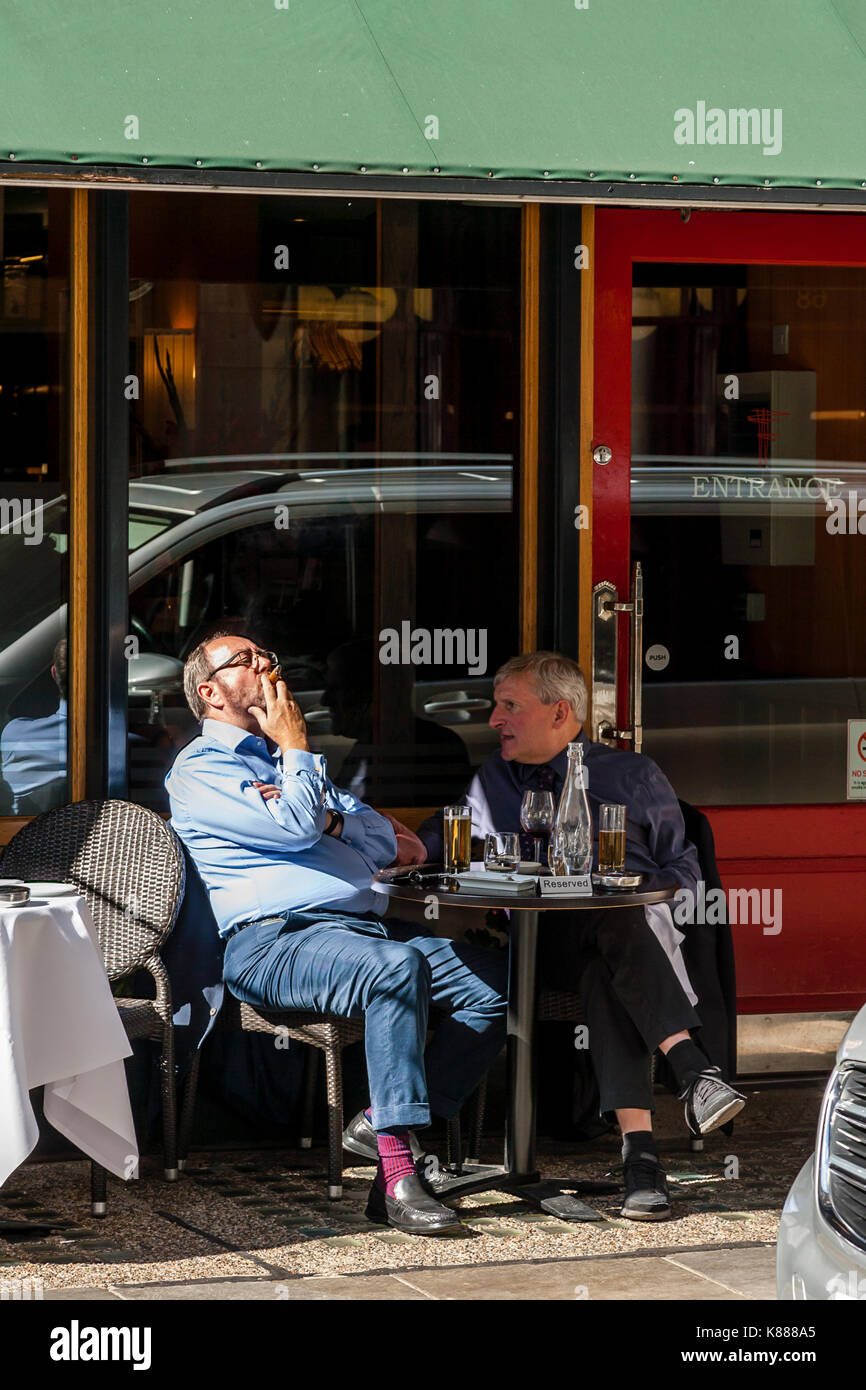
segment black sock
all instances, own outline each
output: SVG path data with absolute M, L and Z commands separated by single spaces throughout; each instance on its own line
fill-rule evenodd
M 678 1092 L 685 1090 L 699 1074 L 710 1066 L 709 1060 L 691 1038 L 676 1044 L 664 1055 L 673 1072 Z
M 631 1131 L 623 1134 L 622 1155 L 623 1163 L 634 1157 L 648 1155 L 658 1159 L 658 1154 L 654 1137 L 652 1131 Z

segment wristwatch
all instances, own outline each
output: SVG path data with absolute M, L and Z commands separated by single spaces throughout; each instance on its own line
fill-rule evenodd
M 341 812 L 332 808 L 328 808 L 330 814 L 333 818 L 325 833 L 340 838 L 344 827 L 344 818 Z

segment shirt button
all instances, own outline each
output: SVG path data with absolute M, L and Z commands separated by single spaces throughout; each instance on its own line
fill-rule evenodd
M 216 1008 L 211 1008 L 209 1012 L 211 1016 L 215 1015 L 217 1012 Z

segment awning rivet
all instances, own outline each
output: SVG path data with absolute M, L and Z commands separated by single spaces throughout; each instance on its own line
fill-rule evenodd
M 438 167 L 434 167 L 433 172 L 438 174 L 439 172 L 440 174 L 440 168 Z
M 258 169 L 262 169 L 263 165 L 261 161 L 256 161 L 256 168 Z
M 545 177 L 549 177 L 549 171 L 545 170 L 543 173 L 544 178 Z
M 9 153 L 8 157 L 11 161 L 16 159 L 16 155 L 13 153 Z
M 720 180 L 718 176 L 717 176 L 713 178 L 713 183 L 718 184 Z
M 197 158 L 195 162 L 197 167 L 201 167 L 202 165 L 202 160 Z
M 148 157 L 142 157 L 142 162 L 143 164 L 147 164 L 149 162 Z
M 633 173 L 632 174 L 631 172 L 629 176 L 630 180 L 634 180 L 637 176 Z
M 408 167 L 404 166 L 402 170 L 403 174 L 407 174 L 409 171 Z
M 816 186 L 820 187 L 821 185 L 822 187 L 822 181 L 820 180 L 816 180 Z
M 360 166 L 360 172 L 365 173 L 367 172 L 367 166 Z
M 319 169 L 319 165 L 314 163 L 313 167 L 314 171 L 318 171 Z

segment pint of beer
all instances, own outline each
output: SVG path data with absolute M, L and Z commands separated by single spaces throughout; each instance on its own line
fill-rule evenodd
M 446 872 L 451 873 L 465 872 L 469 870 L 471 857 L 471 814 L 468 807 L 461 805 L 444 807 L 444 863 Z
M 599 873 L 623 873 L 625 868 L 626 814 L 626 805 L 605 803 L 600 806 L 599 817 Z

